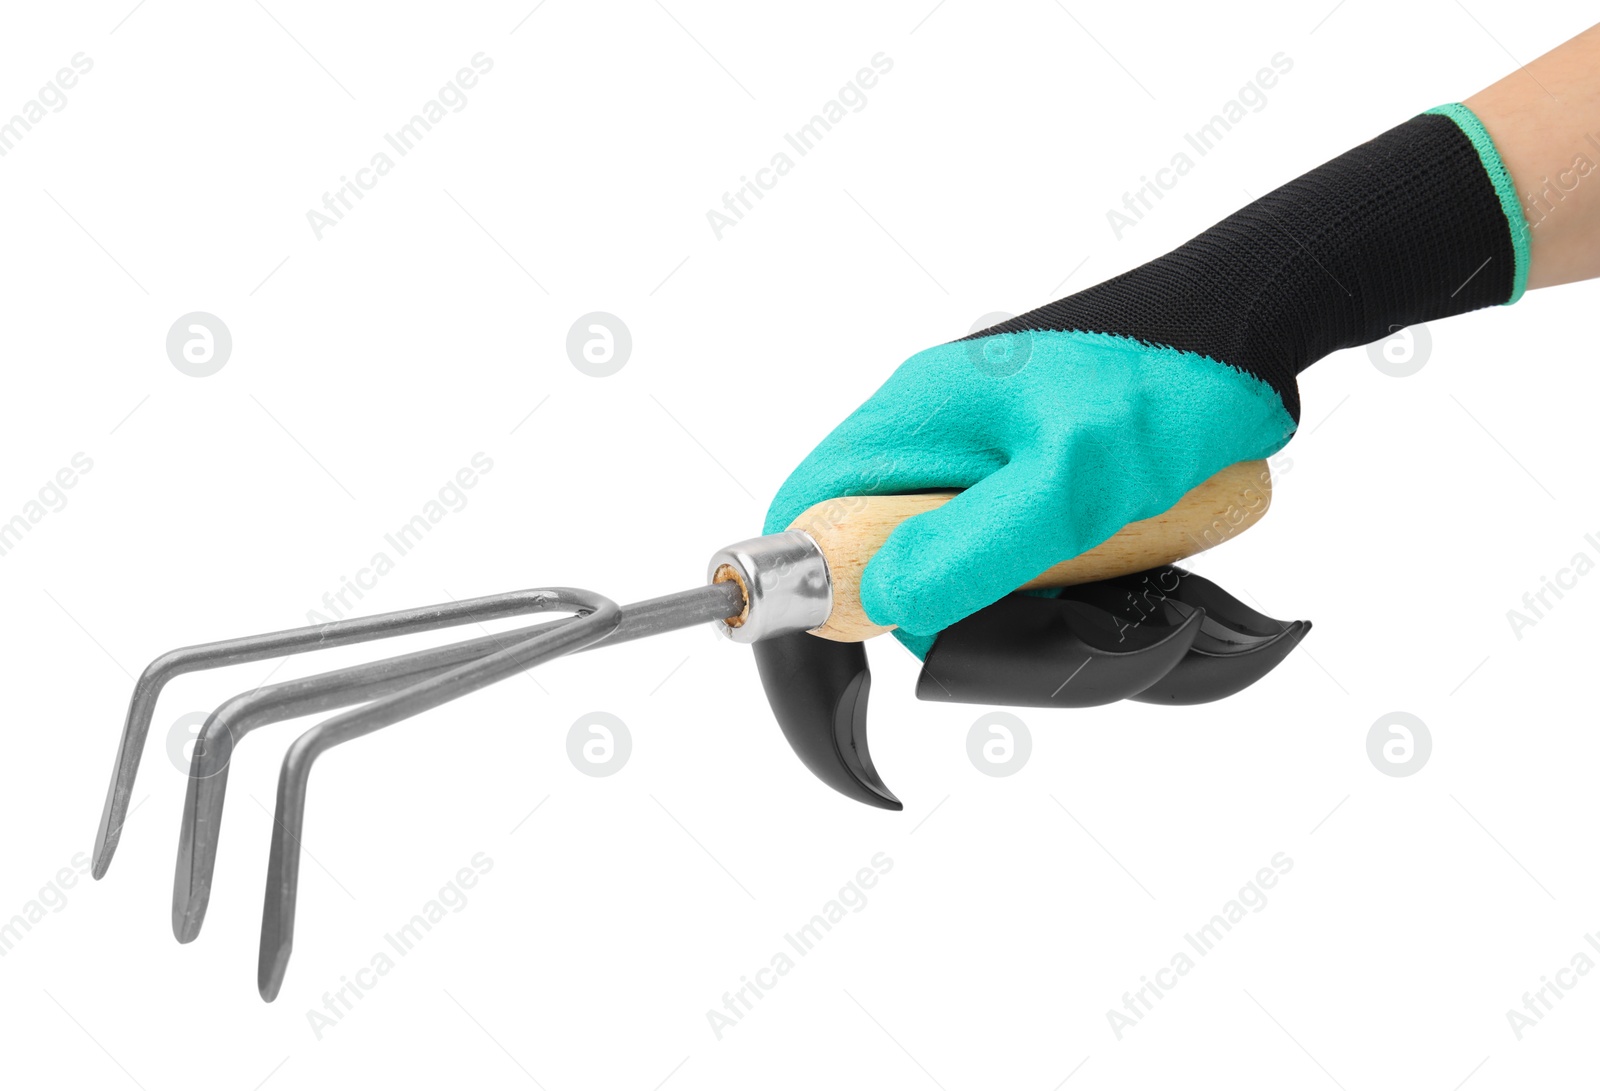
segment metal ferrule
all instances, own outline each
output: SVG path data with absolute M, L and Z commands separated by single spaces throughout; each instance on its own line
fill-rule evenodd
M 745 592 L 745 608 L 740 615 L 716 622 L 723 633 L 738 643 L 752 643 L 766 638 L 814 629 L 825 623 L 832 609 L 831 584 L 823 552 L 810 535 L 800 531 L 788 531 L 737 542 L 716 552 L 708 564 L 708 578 L 713 582 L 737 581 Z

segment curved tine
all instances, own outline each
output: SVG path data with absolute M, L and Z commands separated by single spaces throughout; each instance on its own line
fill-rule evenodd
M 194 749 L 185 800 L 172 897 L 172 924 L 175 937 L 181 944 L 195 940 L 203 924 L 214 871 L 230 761 L 237 743 L 257 728 L 301 716 L 332 711 L 392 693 L 437 672 L 509 646 L 566 621 L 556 621 L 285 682 L 236 695 L 213 711 L 206 721 Z
M 464 622 L 497 619 L 548 608 L 540 604 L 549 591 L 530 589 L 315 625 L 185 647 L 169 651 L 150 663 L 137 681 L 129 706 L 95 842 L 92 873 L 97 880 L 105 874 L 119 840 L 156 701 L 164 685 L 178 675 L 221 666 L 262 660 L 313 649 L 333 648 L 380 637 L 422 632 Z
M 279 992 L 292 948 L 299 861 L 307 787 L 311 767 L 319 755 L 334 746 L 391 725 L 475 691 L 538 664 L 588 646 L 611 634 L 621 622 L 621 609 L 609 599 L 580 589 L 552 588 L 545 593 L 551 598 L 546 608 L 580 611 L 578 618 L 511 647 L 458 666 L 354 710 L 332 717 L 299 736 L 286 752 L 280 775 L 264 904 L 258 966 L 258 988 L 263 1000 L 271 1002 Z
M 217 855 L 229 766 L 234 748 L 246 735 L 262 726 L 305 715 L 327 712 L 392 693 L 434 673 L 507 647 L 554 628 L 571 624 L 572 619 L 561 619 L 258 688 L 238 695 L 218 707 L 206 721 L 194 750 L 183 816 L 172 901 L 172 921 L 175 938 L 186 944 L 198 936 L 206 912 Z M 698 624 L 736 615 L 743 606 L 742 593 L 731 580 L 622 606 L 622 620 L 614 631 L 588 647 L 621 643 L 672 628 Z

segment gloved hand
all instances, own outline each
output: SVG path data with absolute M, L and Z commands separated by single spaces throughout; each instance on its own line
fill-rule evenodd
M 882 388 L 829 435 L 789 478 L 772 504 L 765 531 L 780 531 L 813 502 L 835 496 L 901 492 L 936 486 L 964 490 L 947 504 L 898 527 L 865 569 L 861 601 L 874 623 L 895 625 L 903 640 L 929 636 L 1020 586 L 1053 564 L 1092 548 L 1129 522 L 1162 513 L 1190 489 L 1229 463 L 1271 455 L 1291 437 L 1295 423 L 1277 394 L 1258 378 L 1195 354 L 1101 333 L 1043 330 L 995 334 L 927 349 L 904 363 Z
M 809 505 L 835 496 L 946 488 L 964 489 L 952 502 L 901 524 L 865 570 L 860 594 L 868 615 L 924 658 L 940 630 L 995 601 L 1049 567 L 1097 545 L 1130 522 L 1156 515 L 1226 464 L 1268 456 L 1286 444 L 1298 424 L 1297 373 L 1331 351 L 1381 339 L 1407 325 L 1517 299 L 1527 278 L 1527 229 L 1508 175 L 1483 128 L 1466 108 L 1455 104 L 1418 116 L 1256 201 L 1161 259 L 978 334 L 913 355 L 799 465 L 774 498 L 763 530 L 782 531 Z

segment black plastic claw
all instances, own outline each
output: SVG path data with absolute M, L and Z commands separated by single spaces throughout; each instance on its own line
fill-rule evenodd
M 760 641 L 752 647 L 767 698 L 785 737 L 803 764 L 828 786 L 857 801 L 891 810 L 901 810 L 903 805 L 885 785 L 873 765 L 867 743 L 867 711 L 871 677 L 863 644 L 835 642 L 802 632 Z
M 915 692 L 922 700 L 1038 707 L 1078 708 L 1102 705 L 1133 696 L 1155 684 L 1182 661 L 1200 633 L 1205 613 L 1197 608 L 1182 618 L 1134 624 L 1095 606 L 1069 599 L 1013 594 L 943 630 L 928 653 Z
M 1213 582 L 1173 565 L 1090 586 L 1089 595 L 1111 594 L 1118 598 L 1112 607 L 1126 619 L 1138 620 L 1155 615 L 1168 619 L 1200 609 L 1206 616 L 1201 632 L 1187 656 L 1162 679 L 1131 699 L 1141 702 L 1180 705 L 1204 703 L 1228 697 L 1257 682 L 1282 662 L 1312 628 L 1311 621 L 1280 622 L 1247 606 Z
M 1210 702 L 1231 696 L 1258 681 L 1282 662 L 1311 628 L 1310 621 L 1297 621 L 1288 624 L 1278 635 L 1231 647 L 1223 652 L 1202 648 L 1199 639 L 1187 656 L 1160 680 L 1130 699 L 1146 703 L 1188 705 Z
M 1080 592 L 1107 589 L 1122 592 L 1108 608 L 1135 619 L 1147 617 L 1163 605 L 1204 609 L 1210 618 L 1235 634 L 1260 637 L 1275 637 L 1289 624 L 1269 617 L 1251 608 L 1211 581 L 1177 566 L 1169 565 L 1098 583 L 1063 589 L 1062 595 L 1070 597 Z
M 944 630 L 929 650 L 915 690 L 919 698 L 932 701 L 1062 708 L 1089 707 L 1125 699 L 1181 706 L 1216 700 L 1245 689 L 1275 668 L 1311 629 L 1309 621 L 1281 622 L 1253 610 L 1211 582 L 1173 565 L 1126 577 L 1068 588 L 1054 598 L 1020 593 L 1006 597 Z M 807 767 L 827 785 L 853 799 L 889 810 L 903 807 L 876 772 L 867 746 L 866 723 L 870 678 L 865 647 L 800 633 L 757 642 L 753 649 L 767 697 L 789 743 Z

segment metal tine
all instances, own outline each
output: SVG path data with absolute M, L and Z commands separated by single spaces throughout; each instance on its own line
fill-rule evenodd
M 237 695 L 217 707 L 206 720 L 195 745 L 185 799 L 172 897 L 172 928 L 179 943 L 191 942 L 200 933 L 208 903 L 220 833 L 229 767 L 237 743 L 257 728 L 306 715 L 325 713 L 386 695 L 448 668 L 514 644 L 548 628 L 564 624 L 563 620 L 413 653 L 266 686 Z
M 237 695 L 219 706 L 207 719 L 195 745 L 185 803 L 172 899 L 172 922 L 175 937 L 184 944 L 196 938 L 204 922 L 217 855 L 229 766 L 235 747 L 247 734 L 263 726 L 302 716 L 332 711 L 392 693 L 447 668 L 476 659 L 573 621 L 562 619 L 265 686 Z M 730 580 L 623 606 L 619 627 L 582 650 L 630 641 L 675 628 L 737 615 L 743 607 L 743 592 Z
M 424 632 L 466 622 L 504 618 L 548 609 L 548 589 L 528 589 L 214 642 L 171 650 L 149 663 L 137 681 L 129 706 L 94 847 L 92 874 L 97 879 L 103 877 L 114 854 L 125 822 L 136 776 L 157 699 L 165 684 L 181 674 L 303 652 L 343 646 L 376 638 Z
M 470 693 L 533 666 L 589 646 L 613 632 L 621 622 L 621 610 L 614 602 L 591 592 L 570 588 L 551 588 L 548 608 L 578 611 L 578 618 L 507 648 L 459 665 L 359 708 L 331 717 L 298 737 L 286 752 L 280 775 L 263 913 L 258 969 L 258 990 L 268 1003 L 278 995 L 292 949 L 294 917 L 307 785 L 313 763 L 320 754 L 339 744 L 386 727 Z

